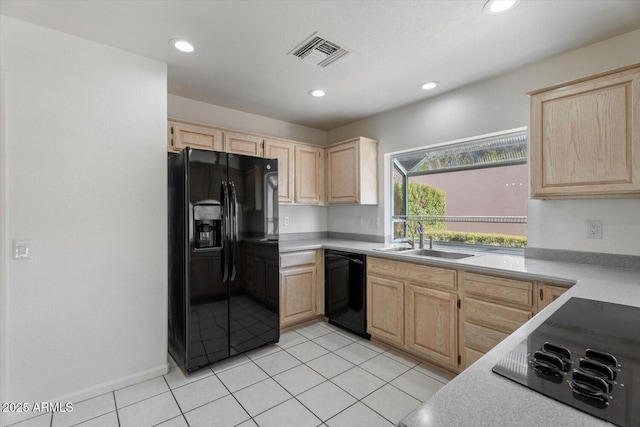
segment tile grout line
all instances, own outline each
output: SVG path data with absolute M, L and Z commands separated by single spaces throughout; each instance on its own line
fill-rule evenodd
M 348 406 L 323 422 L 324 423 L 337 416 L 341 413 L 347 410 L 358 403 L 360 403 L 381 417 L 389 422 L 390 422 L 393 426 L 394 422 L 390 420 L 362 401 L 364 399 L 379 390 L 388 385 L 414 399 L 421 400 L 390 383 L 405 374 L 416 367 L 420 365 L 420 363 L 415 364 L 413 367 L 407 365 L 397 360 L 386 355 L 385 354 L 389 349 L 384 350 L 381 352 L 371 349 L 365 345 L 359 344 L 363 347 L 367 349 L 377 353 L 377 354 L 368 359 L 365 360 L 359 364 L 354 364 L 353 362 L 346 359 L 340 355 L 334 352 L 338 350 L 348 346 L 355 343 L 359 343 L 359 341 L 354 341 L 350 344 L 347 344 L 333 351 L 328 351 L 330 352 L 354 365 L 354 366 L 343 372 L 329 379 L 326 379 L 322 384 L 327 381 L 334 385 L 346 393 L 350 396 L 355 398 L 356 402 Z M 367 373 L 379 379 L 385 383 L 369 393 L 365 396 L 359 399 L 354 396 L 346 390 L 345 390 L 333 381 L 333 379 L 355 368 L 358 367 L 363 370 Z M 388 381 L 380 377 L 374 373 L 362 367 L 361 365 L 379 356 L 382 355 L 391 360 L 407 368 L 401 373 Z M 308 389 L 303 392 L 303 393 L 308 391 L 319 386 L 320 384 Z M 297 396 L 294 396 L 298 402 Z M 319 374 L 324 377 L 320 372 Z M 313 413 L 308 407 L 311 413 Z M 318 345 L 322 345 L 315 343 Z M 310 367 L 312 370 L 314 369 Z
M 339 412 L 327 420 L 331 419 L 353 406 L 358 402 L 362 404 L 366 407 L 374 412 L 392 424 L 394 424 L 393 422 L 365 403 L 363 400 L 374 393 L 386 386 L 389 385 L 401 391 L 411 397 L 414 397 L 394 386 L 391 382 L 396 379 L 403 375 L 409 371 L 406 371 L 389 381 L 383 379 L 363 368 L 359 365 L 355 365 L 354 367 L 345 372 L 356 368 L 356 367 L 361 369 L 367 373 L 379 379 L 385 383 L 361 398 L 357 398 L 350 393 L 339 385 L 333 382 L 332 379 L 343 374 L 339 374 L 329 380 L 330 382 L 348 394 L 353 397 L 356 398 L 356 402 Z
M 173 390 L 168 383 L 168 382 L 165 376 L 163 374 L 163 378 L 177 406 L 180 411 L 180 413 L 184 419 L 187 425 L 188 426 L 190 425 L 189 424 L 183 411 L 173 392 Z M 178 417 L 174 417 L 169 419 L 170 420 Z M 176 367 L 176 369 L 181 369 L 178 367 Z M 162 422 L 165 422 L 169 420 L 166 420 Z M 193 382 L 200 381 L 198 380 L 197 380 Z M 187 385 L 189 384 L 184 384 Z
M 447 385 L 439 379 L 428 375 L 428 368 L 425 373 L 417 369 L 421 363 L 412 359 L 398 360 L 403 355 L 395 355 L 399 358 L 389 356 L 392 349 L 382 346 L 369 347 L 359 339 L 355 339 L 336 329 L 321 326 L 322 322 L 312 324 L 324 329 L 325 333 L 310 338 L 300 333 L 295 329 L 289 330 L 303 338 L 303 341 L 287 347 L 280 347 L 279 343 L 274 343 L 277 349 L 254 359 L 247 355 L 238 365 L 229 367 L 216 373 L 210 365 L 206 367 L 211 373 L 225 388 L 228 394 L 193 408 L 189 412 L 219 400 L 230 395 L 249 417 L 239 424 L 242 424 L 250 420 L 256 424 L 255 418 L 293 399 L 320 421 L 320 425 L 325 425 L 330 420 L 357 404 L 360 403 L 369 410 L 393 424 L 388 418 L 366 404 L 362 401 L 387 385 L 407 396 L 418 401 L 421 399 L 391 383 L 411 371 L 418 373 L 440 384 Z M 323 420 L 297 397 L 327 382 L 356 399 L 353 403 L 325 420 Z M 271 380 L 286 392 L 289 397 L 283 401 L 264 410 L 252 416 L 234 394 L 267 380 Z M 382 385 L 369 392 L 365 396 L 358 398 L 334 382 L 335 378 L 357 367 L 361 369 L 368 374 L 382 381 Z M 243 366 L 251 362 L 268 377 L 262 380 L 232 392 L 217 375 L 235 368 Z M 275 377 L 279 375 L 302 366 L 304 366 L 322 378 L 322 382 L 313 386 L 295 395 L 281 385 Z M 388 381 L 363 367 L 362 365 L 376 358 L 381 355 L 406 368 Z M 307 364 L 320 358 L 331 354 L 349 363 L 351 366 L 344 371 L 329 378 Z M 271 375 L 256 362 L 266 357 L 276 355 L 281 352 L 296 360 L 298 364 L 275 374 Z M 298 357 L 288 351 L 310 342 L 327 352 L 304 362 Z M 353 344 L 357 344 L 365 349 L 364 353 L 376 353 L 357 364 L 341 355 L 337 352 Z M 333 333 L 349 342 L 332 350 L 315 341 Z M 114 404 L 118 425 L 121 425 L 119 410 L 158 396 L 164 392 L 151 396 L 118 409 L 115 391 L 111 391 Z M 164 382 L 171 394 L 187 426 L 189 426 L 185 413 L 178 402 L 173 389 L 169 384 L 165 374 L 163 378 Z M 191 385 L 210 377 L 210 374 L 177 387 L 174 390 Z M 79 423 L 84 423 L 107 414 L 102 414 Z M 53 414 L 52 412 L 49 425 L 53 427 Z M 162 420 L 161 424 L 177 417 Z M 359 352 L 354 352 L 355 356 L 360 356 Z M 179 370 L 178 366 L 172 368 Z
M 388 382 L 363 368 L 360 367 L 360 364 L 356 364 L 348 360 L 340 355 L 334 352 L 343 348 L 358 342 L 359 341 L 354 341 L 349 337 L 338 333 L 338 331 L 331 331 L 330 334 L 335 332 L 342 336 L 351 341 L 350 343 L 338 348 L 334 350 L 330 350 L 320 344 L 314 342 L 314 341 L 301 334 L 307 341 L 295 345 L 290 347 L 291 348 L 304 344 L 308 342 L 312 342 L 328 351 L 328 353 L 322 355 L 310 360 L 306 362 L 303 362 L 294 355 L 287 352 L 290 355 L 298 360 L 304 365 L 315 372 L 323 378 L 324 378 L 324 381 L 300 393 L 296 396 L 292 397 L 297 401 L 306 409 L 317 418 L 321 420 L 321 425 L 326 425 L 326 422 L 355 405 L 359 402 L 365 406 L 370 409 L 366 404 L 356 397 L 331 380 L 357 367 L 374 376 L 384 382 L 384 384 L 375 390 L 365 396 L 366 397 L 388 384 Z M 321 418 L 302 402 L 298 398 L 299 395 L 303 394 L 311 390 L 320 386 L 327 382 L 328 382 L 337 387 L 355 399 L 357 400 L 350 405 L 333 415 L 326 420 L 322 420 Z M 318 359 L 328 354 L 333 354 L 338 357 L 352 364 L 353 366 L 346 370 L 336 375 L 331 378 L 327 378 L 319 372 L 306 364 L 313 360 Z M 368 349 L 375 352 L 378 354 L 360 363 L 365 363 L 370 360 L 382 354 L 377 352 L 374 350 Z M 327 335 L 326 333 L 313 339 L 317 339 Z M 388 421 L 388 419 L 374 411 L 384 419 Z M 288 370 L 296 368 L 294 366 Z M 362 347 L 369 349 L 366 346 Z M 285 352 L 288 349 L 283 349 Z M 282 372 L 289 371 L 286 370 Z M 278 381 L 274 379 L 274 381 Z
M 295 400 L 306 409 L 314 416 L 320 421 L 320 426 L 326 423 L 315 413 L 302 402 L 294 395 L 285 388 L 272 376 L 263 369 L 258 364 L 254 362 L 258 368 L 262 370 L 269 378 L 266 379 L 271 379 L 277 384 L 291 396 L 291 398 Z M 285 348 L 280 347 L 281 350 L 300 362 L 300 364 L 280 372 L 276 375 L 283 373 L 300 366 L 303 365 L 314 371 L 325 380 L 319 384 L 304 391 L 301 394 L 316 387 L 329 381 L 331 381 L 325 377 L 314 369 L 307 365 L 307 363 L 302 361 L 294 355 L 287 352 Z M 303 337 L 306 341 L 302 343 L 297 344 L 290 347 L 294 347 L 298 345 L 304 344 L 308 342 L 313 342 L 312 340 L 302 334 L 295 332 Z M 279 404 L 272 407 L 256 415 L 258 416 L 286 402 L 292 399 L 286 399 L 284 402 L 280 402 Z M 251 418 L 257 425 L 257 423 L 252 415 Z M 315 338 L 327 335 L 332 332 L 328 332 L 328 333 Z M 271 354 L 275 354 L 279 352 L 275 352 Z M 322 357 L 321 355 L 317 358 Z M 314 358 L 310 360 L 315 360 Z
M 223 385 L 225 387 L 232 397 L 245 412 L 253 422 L 257 425 L 257 422 L 255 422 L 254 418 L 244 406 L 237 398 L 235 395 L 236 392 L 240 391 L 257 384 L 264 381 L 268 379 L 272 379 L 270 375 L 265 371 L 251 359 L 249 357 L 251 363 L 253 363 L 269 377 L 262 380 L 237 390 L 235 392 L 231 392 L 227 386 L 223 381 L 218 378 Z M 239 425 L 249 420 L 245 420 L 238 424 Z M 280 385 L 277 381 L 273 380 L 276 384 Z M 290 394 L 286 389 L 284 390 Z M 266 410 L 273 409 L 270 408 Z M 276 352 L 271 354 L 278 353 Z M 238 365 L 241 366 L 243 365 Z M 262 411 L 265 412 L 267 411 Z M 256 414 L 259 415 L 261 414 Z
M 364 399 L 387 385 L 389 385 L 395 389 L 412 398 L 418 400 L 419 399 L 390 383 L 418 366 L 420 362 L 410 366 L 394 358 L 390 357 L 386 354 L 391 349 L 387 348 L 380 352 L 365 345 L 360 344 L 360 340 L 354 341 L 349 337 L 339 333 L 339 331 L 331 331 L 330 333 L 337 333 L 352 342 L 334 350 L 330 350 L 313 340 L 329 335 L 327 334 L 311 339 L 301 334 L 307 341 L 285 348 L 280 347 L 290 355 L 295 358 L 321 376 L 326 379 L 321 383 L 316 385 L 300 393 L 301 394 L 305 393 L 323 384 L 328 381 L 352 397 L 356 398 L 356 402 L 348 406 L 325 421 L 320 420 L 324 423 L 350 408 L 359 402 L 392 424 L 394 423 L 361 400 Z M 365 396 L 359 399 L 357 398 L 334 382 L 333 379 L 355 368 L 358 367 L 367 373 L 384 382 L 384 384 L 369 393 Z M 307 363 L 331 353 L 354 365 L 354 366 L 345 371 L 330 378 L 325 377 L 307 364 Z M 362 367 L 361 365 L 381 355 L 394 362 L 398 363 L 406 368 L 403 372 L 388 381 L 372 372 Z M 367 349 L 377 354 L 359 364 L 356 364 L 340 355 L 334 352 L 356 343 Z M 294 355 L 288 352 L 287 350 L 308 342 L 312 342 L 328 351 L 327 353 L 305 362 L 299 359 Z M 307 407 L 295 396 L 292 396 L 304 407 L 317 417 L 319 418 L 311 409 Z M 293 367 L 282 372 L 285 372 L 296 367 Z M 422 375 L 429 376 L 421 373 Z
M 115 391 L 112 391 L 112 395 L 115 409 L 116 415 L 116 419 L 119 427 L 121 425 L 119 416 L 118 407 L 115 395 Z

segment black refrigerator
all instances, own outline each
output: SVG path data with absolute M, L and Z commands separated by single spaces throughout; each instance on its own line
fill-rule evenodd
M 278 187 L 277 160 L 187 148 L 168 158 L 168 290 L 168 337 L 170 354 L 183 371 L 189 372 L 235 355 L 279 340 L 279 259 L 278 236 Z

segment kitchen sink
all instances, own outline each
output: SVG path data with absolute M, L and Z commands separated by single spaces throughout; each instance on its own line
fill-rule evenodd
M 453 252 L 436 250 L 428 249 L 414 249 L 409 251 L 403 252 L 403 254 L 417 256 L 431 257 L 447 259 L 454 259 L 454 260 L 466 258 L 474 256 L 474 254 L 467 253 Z
M 393 246 L 395 247 L 389 247 L 373 249 L 378 251 L 396 253 L 409 256 L 415 256 L 430 257 L 446 259 L 454 259 L 452 260 L 462 259 L 475 256 L 475 254 L 428 249 L 415 249 L 411 247 Z
M 414 248 L 410 247 L 405 247 L 395 246 L 393 247 L 377 248 L 373 250 L 384 252 L 403 252 L 411 250 L 415 250 Z

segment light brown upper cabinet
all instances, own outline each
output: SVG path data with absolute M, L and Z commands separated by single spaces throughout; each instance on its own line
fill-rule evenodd
M 289 142 L 269 139 L 265 139 L 264 144 L 264 157 L 278 160 L 278 194 L 280 203 L 294 203 L 294 177 L 295 161 L 294 144 Z
M 378 204 L 377 173 L 377 141 L 368 138 L 358 137 L 332 145 L 327 148 L 327 204 Z
M 595 198 L 616 197 L 640 197 L 640 63 L 630 66 L 529 93 L 531 99 L 530 155 L 532 187 L 532 198 L 545 199 Z
M 258 157 L 262 157 L 263 153 L 263 137 L 249 134 L 233 132 L 228 132 L 224 131 L 224 151 L 231 153 L 254 156 Z
M 320 205 L 324 204 L 324 200 L 323 193 L 324 187 L 323 183 L 324 173 L 323 149 L 315 147 L 303 145 L 295 145 L 295 203 L 303 204 Z
M 210 150 L 223 151 L 223 135 L 221 130 L 209 127 L 169 121 L 168 124 L 168 150 L 172 152 L 178 152 L 188 146 L 192 148 Z

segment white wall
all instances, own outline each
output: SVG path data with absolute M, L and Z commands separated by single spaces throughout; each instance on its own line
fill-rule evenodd
M 5 86 L 5 74 L 4 70 L 0 69 L 0 402 L 7 402 L 6 396 L 7 392 L 6 387 L 7 370 L 6 361 L 7 356 L 6 333 L 6 296 L 5 292 L 6 260 L 7 243 L 6 234 L 6 173 L 7 169 L 6 154 L 5 132 L 6 128 L 5 123 L 5 97 L 6 93 Z M 0 412 L 0 426 L 5 425 L 6 415 L 4 412 Z
M 166 372 L 167 328 L 167 262 L 166 141 L 167 93 L 165 64 L 76 37 L 2 16 L 1 21 L 0 68 L 6 71 L 7 85 L 6 110 L 6 136 L 8 167 L 7 190 L 7 239 L 26 238 L 31 241 L 32 257 L 26 260 L 5 259 L 8 272 L 6 285 L 8 378 L 7 402 L 75 401 Z
M 287 122 L 185 98 L 169 94 L 168 99 L 168 115 L 172 118 L 234 130 L 255 133 L 319 145 L 327 145 L 327 132 Z M 281 205 L 279 210 L 281 234 L 315 232 L 322 232 L 327 231 L 327 207 Z M 289 225 L 284 224 L 284 216 L 289 216 Z
M 546 59 L 481 82 L 405 107 L 365 119 L 329 132 L 329 144 L 359 135 L 379 139 L 379 197 L 389 207 L 389 166 L 387 153 L 525 126 L 529 125 L 529 100 L 527 92 L 564 81 L 635 63 L 640 62 L 640 29 L 608 40 Z M 567 201 L 530 201 L 528 211 L 528 234 L 530 247 L 640 255 L 640 198 Z M 370 221 L 362 221 L 362 227 L 354 226 L 358 216 L 372 218 L 390 216 L 381 203 L 378 207 L 352 207 L 328 208 L 328 231 L 346 231 L 372 235 Z M 584 231 L 585 219 L 601 219 L 603 223 L 603 240 L 586 239 Z M 376 234 L 389 236 L 388 220 L 384 220 Z M 442 88 L 446 90 L 446 80 L 441 79 Z

